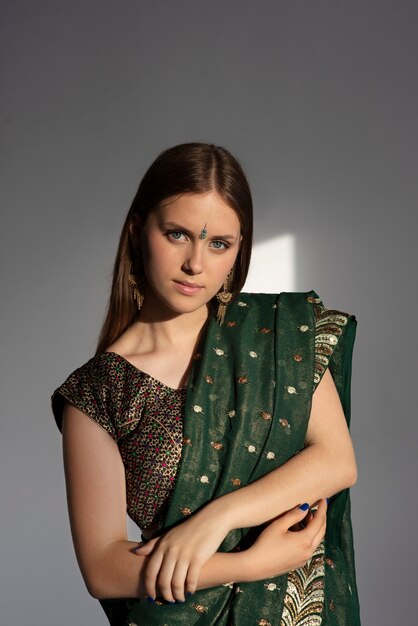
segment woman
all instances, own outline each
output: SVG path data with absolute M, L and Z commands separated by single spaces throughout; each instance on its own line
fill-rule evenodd
M 213 145 L 192 143 L 173 147 L 159 156 L 144 175 L 124 225 L 117 254 L 109 306 L 95 356 L 71 374 L 52 396 L 52 408 L 63 437 L 64 461 L 71 528 L 79 566 L 90 594 L 99 599 L 112 625 L 208 624 L 233 625 L 360 624 L 353 558 L 348 488 L 356 481 L 356 465 L 348 429 L 351 356 L 356 324 L 353 316 L 325 309 L 316 294 L 240 294 L 248 271 L 252 238 L 252 200 L 247 180 L 238 162 L 227 150 Z M 143 543 L 127 541 L 125 510 L 143 531 Z

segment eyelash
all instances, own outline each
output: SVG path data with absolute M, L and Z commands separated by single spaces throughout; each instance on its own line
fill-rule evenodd
M 182 235 L 186 234 L 181 231 L 169 231 L 168 233 L 167 231 L 167 236 L 171 238 L 176 241 L 180 241 L 181 240 L 174 237 L 173 236 L 173 235 L 178 234 L 184 234 Z
M 225 250 L 229 248 L 230 246 L 228 243 L 221 240 L 215 240 L 211 242 L 213 243 L 211 244 L 218 243 L 219 243 L 223 245 L 223 247 L 217 247 L 213 246 L 215 250 Z M 173 237 L 173 235 L 178 234 L 184 235 L 186 234 L 182 231 L 167 231 L 167 236 L 176 242 L 181 241 L 181 239 Z
M 225 242 L 220 240 L 216 240 L 211 243 L 220 243 L 225 247 L 221 248 L 218 248 L 214 247 L 214 249 L 219 250 L 225 250 L 229 248 L 229 245 Z

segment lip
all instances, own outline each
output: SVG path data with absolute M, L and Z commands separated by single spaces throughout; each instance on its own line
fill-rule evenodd
M 183 281 L 173 280 L 174 284 L 177 290 L 181 293 L 185 295 L 193 295 L 199 291 L 202 287 L 202 286 L 195 283 L 192 283 L 187 281 Z
M 175 280 L 174 282 L 190 287 L 197 287 L 201 288 L 202 286 L 196 283 L 191 282 L 187 281 L 185 281 Z

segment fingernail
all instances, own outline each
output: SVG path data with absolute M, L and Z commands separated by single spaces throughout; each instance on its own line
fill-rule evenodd
M 327 506 L 329 504 L 330 500 L 331 499 L 327 498 L 326 499 Z
M 176 603 L 182 604 L 186 602 L 183 600 L 176 600 Z
M 147 596 L 147 600 L 152 603 L 155 603 L 155 599 L 153 597 L 149 596 Z
M 168 604 L 173 605 L 177 603 L 174 601 L 167 601 Z
M 185 594 L 188 596 L 192 596 L 193 594 L 193 592 L 189 592 L 189 591 Z
M 299 508 L 303 511 L 307 511 L 309 508 L 309 504 L 307 503 L 305 503 L 299 506 Z

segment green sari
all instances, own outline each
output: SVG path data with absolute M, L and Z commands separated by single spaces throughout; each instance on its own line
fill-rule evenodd
M 331 370 L 348 423 L 350 418 L 350 388 L 352 352 L 356 326 L 355 317 L 337 311 L 327 310 L 314 292 L 270 294 L 242 294 L 229 306 L 224 325 L 220 328 L 214 319 L 210 319 L 189 379 L 184 419 L 184 446 L 176 483 L 164 524 L 165 530 L 179 523 L 212 500 L 251 483 L 284 463 L 304 447 L 313 393 L 327 367 Z M 360 622 L 354 563 L 349 492 L 344 490 L 331 499 L 328 508 L 326 537 L 313 556 L 303 567 L 278 577 L 251 583 L 234 582 L 197 592 L 183 604 L 151 603 L 147 599 L 101 600 L 102 605 L 112 624 L 135 626 L 169 626 L 197 624 L 208 626 L 297 626 L 359 626 Z M 245 528 L 230 531 L 218 550 L 229 552 L 245 546 L 258 530 Z

